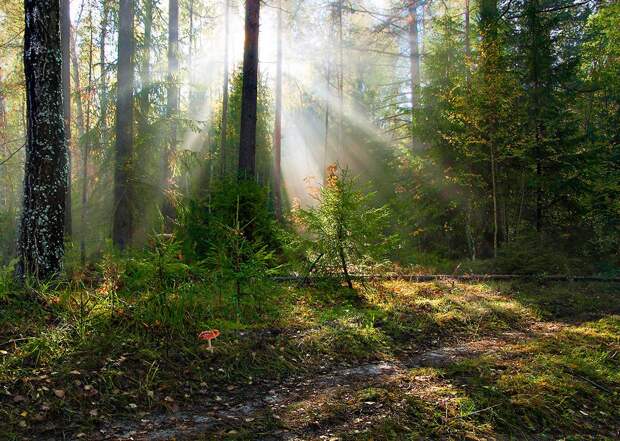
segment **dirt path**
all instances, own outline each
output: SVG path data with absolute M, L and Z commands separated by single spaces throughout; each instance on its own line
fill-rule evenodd
M 489 354 L 508 353 L 511 345 L 533 338 L 553 334 L 563 328 L 563 324 L 551 322 L 533 322 L 525 331 L 508 331 L 498 336 L 453 343 L 421 352 L 410 352 L 393 359 L 353 367 L 327 366 L 323 372 L 309 377 L 292 376 L 281 382 L 268 382 L 258 385 L 236 388 L 234 392 L 206 395 L 200 406 L 167 414 L 146 415 L 138 422 L 120 421 L 99 431 L 98 438 L 104 440 L 162 440 L 221 439 L 249 431 L 261 440 L 338 440 L 337 433 L 357 433 L 390 414 L 390 409 L 371 397 L 355 406 L 348 406 L 352 398 L 377 388 L 382 391 L 393 387 L 404 394 L 413 394 L 439 406 L 446 406 L 445 398 L 438 399 L 434 391 L 450 385 L 444 380 L 422 376 L 410 377 L 409 370 L 416 367 L 444 367 L 464 359 Z

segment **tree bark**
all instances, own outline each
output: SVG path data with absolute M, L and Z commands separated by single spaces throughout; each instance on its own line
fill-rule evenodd
M 130 243 L 133 235 L 133 170 L 133 91 L 134 81 L 133 64 L 134 42 L 133 19 L 134 13 L 132 0 L 120 0 L 119 9 L 118 67 L 117 76 L 116 134 L 114 192 L 114 215 L 112 236 L 114 244 L 123 251 Z
M 72 73 L 73 77 L 73 82 L 75 90 L 75 97 L 77 114 L 76 115 L 76 123 L 78 130 L 78 145 L 81 145 L 85 132 L 84 111 L 82 97 L 82 91 L 79 73 L 79 64 L 75 39 L 73 39 L 71 46 L 71 60 L 73 67 Z
M 222 178 L 226 175 L 228 158 L 227 151 L 227 136 L 228 110 L 229 88 L 229 68 L 228 64 L 229 60 L 229 11 L 230 9 L 229 0 L 225 0 L 225 36 L 224 59 L 223 89 L 222 108 L 221 136 L 220 137 L 220 177 Z
M 471 73 L 470 69 L 471 55 L 470 30 L 470 0 L 465 0 L 464 23 L 465 27 L 464 32 L 464 42 L 466 62 L 466 80 L 469 88 L 471 81 Z
M 179 7 L 178 0 L 169 0 L 168 61 L 167 110 L 167 116 L 170 126 L 170 130 L 168 144 L 164 157 L 163 172 L 163 186 L 164 190 L 163 199 L 162 213 L 164 217 L 164 224 L 167 231 L 171 230 L 171 222 L 174 217 L 174 207 L 169 193 L 173 186 L 171 169 L 172 159 L 177 146 L 177 121 L 179 109 L 179 88 L 178 79 L 179 63 L 178 56 L 179 34 Z
M 189 17 L 189 42 L 187 62 L 189 94 L 189 102 L 188 106 L 189 110 L 189 114 L 192 118 L 196 117 L 196 98 L 194 88 L 193 66 L 194 38 L 194 0 L 189 0 L 188 11 Z
M 343 20 L 343 0 L 339 0 L 338 7 L 338 42 L 339 40 L 338 48 L 339 50 L 338 71 L 338 141 L 336 159 L 340 159 L 344 154 L 343 138 L 344 122 L 344 59 Z
M 70 61 L 71 28 L 70 7 L 70 0 L 60 0 L 61 15 L 60 19 L 61 29 L 62 72 L 63 94 L 63 107 L 65 126 L 65 134 L 68 156 L 66 204 L 65 215 L 65 236 L 72 236 L 72 222 L 71 165 L 71 94 Z
M 420 60 L 417 21 L 417 0 L 409 0 L 408 8 L 409 16 L 408 20 L 409 24 L 408 29 L 409 33 L 410 65 L 411 91 L 412 127 L 412 148 L 414 147 L 415 141 L 413 134 L 414 114 L 419 105 L 420 75 Z
M 81 264 L 84 265 L 86 261 L 86 235 L 88 215 L 88 161 L 92 139 L 90 135 L 87 138 L 82 140 L 82 194 L 81 200 L 82 206 L 80 222 L 81 226 L 80 243 L 80 256 Z M 88 98 L 86 114 L 86 123 L 85 127 L 87 134 L 91 129 L 92 99 L 93 80 L 92 76 L 93 66 L 93 34 L 92 7 L 89 5 L 89 28 L 90 32 L 89 47 L 88 82 L 87 88 L 88 92 Z
M 27 100 L 27 136 L 22 218 L 19 241 L 19 260 L 16 270 L 16 276 L 21 279 L 26 276 L 32 276 L 39 280 L 48 279 L 61 273 L 64 253 L 64 228 L 68 165 L 62 98 L 62 57 L 60 31 L 60 6 L 58 0 L 24 0 L 25 19 L 24 42 L 24 66 Z
M 260 0 L 246 0 L 245 37 L 243 68 L 242 100 L 241 111 L 240 139 L 239 158 L 239 176 L 243 179 L 254 179 L 255 175 L 256 151 L 257 100 L 258 72 L 258 48 Z
M 274 188 L 275 214 L 278 221 L 282 220 L 281 180 L 281 151 L 282 107 L 282 24 L 282 1 L 278 0 L 277 23 L 277 63 L 276 67 L 275 104 L 274 143 Z
M 102 147 L 107 146 L 107 110 L 108 106 L 107 77 L 107 68 L 106 63 L 105 48 L 107 37 L 109 14 L 108 0 L 102 0 L 102 13 L 100 27 L 99 55 L 100 71 L 99 93 L 100 95 L 100 122 L 99 120 Z
M 142 139 L 148 139 L 148 128 L 150 108 L 151 74 L 151 59 L 152 35 L 153 9 L 153 0 L 144 0 L 144 27 L 143 42 L 141 50 L 140 65 L 140 78 L 141 88 L 139 94 L 139 103 L 138 132 Z
M 493 213 L 493 220 L 494 224 L 493 235 L 493 254 L 494 258 L 497 258 L 498 244 L 498 210 L 497 193 L 496 170 L 496 166 L 495 149 L 493 144 L 491 143 L 490 149 L 491 169 L 492 191 Z

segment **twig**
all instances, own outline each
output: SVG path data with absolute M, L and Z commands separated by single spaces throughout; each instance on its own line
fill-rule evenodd
M 475 411 L 474 411 L 464 415 L 461 415 L 454 417 L 454 419 L 459 418 L 464 418 L 490 410 L 501 405 L 501 403 L 499 403 L 494 405 Z
M 571 372 L 573 375 L 581 379 L 586 381 L 596 387 L 606 392 L 611 393 L 613 392 L 609 389 L 587 378 L 573 372 Z
M 9 344 L 34 338 L 32 337 L 21 337 L 23 338 L 12 339 L 2 343 L 0 343 L 0 346 L 8 345 Z
M 16 154 L 22 149 L 25 147 L 25 143 L 19 147 L 19 148 L 14 151 L 6 158 L 0 162 L 0 166 L 6 163 L 7 162 Z

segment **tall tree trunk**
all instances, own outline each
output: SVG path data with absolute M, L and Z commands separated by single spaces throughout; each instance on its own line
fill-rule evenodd
M 408 29 L 409 33 L 410 65 L 411 95 L 412 121 L 412 149 L 416 141 L 413 139 L 413 126 L 414 122 L 413 117 L 415 111 L 419 105 L 420 75 L 420 59 L 418 33 L 417 4 L 417 0 L 409 0 L 408 9 L 409 15 L 408 20 L 409 24 Z
M 323 168 L 323 183 L 325 184 L 327 181 L 327 168 L 331 160 L 329 146 L 329 134 L 330 112 L 330 104 L 329 99 L 331 76 L 331 60 L 328 54 L 326 77 L 326 93 L 327 97 L 325 101 L 325 108 L 324 131 L 324 145 Z
M 100 27 L 99 54 L 100 74 L 99 90 L 100 98 L 100 121 L 99 121 L 101 136 L 101 142 L 103 148 L 107 145 L 107 124 L 108 102 L 108 83 L 105 48 L 107 37 L 109 14 L 108 0 L 102 0 L 102 13 Z
M 220 141 L 220 177 L 224 177 L 226 173 L 228 157 L 227 152 L 227 136 L 228 110 L 229 88 L 229 68 L 228 64 L 229 60 L 229 11 L 230 9 L 229 0 L 225 0 L 225 36 L 224 59 L 223 89 L 222 112 L 221 132 Z
M 81 222 L 80 259 L 83 266 L 86 261 L 86 236 L 88 213 L 88 160 L 92 139 L 90 135 L 82 141 L 82 194 L 81 200 L 82 206 L 80 224 Z M 93 61 L 93 33 L 92 6 L 89 6 L 89 28 L 90 32 L 89 47 L 88 82 L 87 88 L 88 92 L 88 97 L 86 113 L 86 126 L 85 124 L 86 133 L 90 133 L 91 127 L 92 101 L 93 79 L 92 81 Z
M 179 63 L 178 56 L 179 34 L 179 7 L 178 0 L 169 0 L 168 59 L 167 111 L 167 116 L 170 126 L 170 130 L 168 144 L 164 158 L 164 166 L 163 183 L 164 191 L 162 211 L 166 230 L 170 230 L 170 222 L 174 217 L 174 207 L 172 203 L 170 192 L 173 185 L 171 167 L 173 156 L 177 146 L 177 121 L 179 109 L 179 88 L 178 77 Z
M 471 57 L 470 27 L 470 0 L 465 0 L 464 23 L 465 27 L 464 32 L 464 42 L 466 62 L 466 80 L 469 88 L 471 81 L 471 73 L 470 69 Z
M 282 51 L 282 1 L 278 0 L 277 23 L 277 54 L 276 77 L 275 96 L 276 100 L 275 105 L 274 144 L 274 189 L 275 211 L 276 217 L 280 222 L 282 219 L 281 180 L 281 152 L 282 96 L 282 60 L 283 56 Z
M 490 147 L 491 169 L 492 192 L 493 212 L 493 221 L 494 225 L 493 232 L 493 254 L 494 258 L 497 258 L 498 244 L 498 211 L 497 192 L 496 169 L 495 147 L 492 143 Z
M 239 176 L 243 179 L 254 179 L 255 174 L 256 154 L 257 97 L 258 75 L 258 49 L 260 0 L 246 0 L 245 35 L 241 113 L 239 159 Z
M 148 128 L 150 108 L 151 74 L 151 59 L 152 37 L 153 7 L 153 0 L 144 0 L 144 31 L 142 48 L 140 56 L 140 77 L 141 89 L 138 97 L 140 108 L 138 123 L 138 132 L 143 140 L 148 139 Z
M 16 273 L 17 277 L 32 276 L 40 280 L 52 277 L 61 272 L 64 253 L 64 229 L 68 158 L 66 143 L 62 101 L 62 57 L 60 33 L 60 9 L 58 0 L 24 0 L 25 19 L 24 42 L 24 66 L 27 101 L 27 134 L 22 216 L 19 243 L 19 261 Z
M 4 162 L 14 153 L 10 147 L 11 144 L 8 138 L 6 111 L 7 113 L 5 91 L 3 84 L 3 77 L 2 66 L 0 66 L 0 161 Z M 0 174 L 0 205 L 10 218 L 14 218 L 15 214 L 15 200 L 14 195 L 16 194 L 13 175 L 14 174 L 5 172 Z M 6 249 L 7 253 L 0 258 L 0 264 L 6 264 L 9 258 L 12 258 L 15 250 L 13 245 Z M 3 163 L 5 167 L 9 164 Z
M 194 38 L 194 0 L 189 0 L 189 8 L 188 12 L 189 16 L 189 42 L 187 62 L 189 90 L 189 105 L 188 105 L 190 117 L 194 118 L 195 116 L 196 97 L 195 96 L 193 74 L 193 66 Z
M 85 127 L 84 114 L 84 110 L 82 96 L 83 91 L 81 87 L 81 83 L 79 73 L 79 62 L 78 58 L 75 38 L 74 38 L 71 45 L 71 60 L 73 67 L 72 72 L 73 78 L 73 82 L 75 89 L 75 97 L 77 114 L 76 115 L 76 123 L 78 130 L 78 147 L 82 144 L 86 129 Z
M 71 236 L 72 232 L 71 173 L 71 93 L 70 66 L 71 23 L 70 12 L 70 0 L 60 0 L 61 15 L 60 19 L 61 29 L 62 72 L 63 96 L 63 108 L 65 124 L 65 134 L 68 156 L 67 181 L 67 185 L 65 217 L 65 236 Z
M 548 103 L 543 101 L 546 96 L 546 80 L 549 75 L 550 67 L 550 58 L 544 51 L 549 35 L 545 35 L 539 15 L 539 0 L 529 0 L 526 5 L 527 29 L 530 39 L 528 59 L 528 82 L 530 86 L 530 116 L 534 134 L 534 154 L 536 166 L 536 215 L 535 220 L 536 230 L 540 239 L 542 234 L 544 213 L 543 209 L 543 141 L 545 129 L 543 115 Z
M 480 52 L 479 68 L 482 73 L 484 83 L 487 88 L 492 85 L 501 69 L 501 55 L 498 43 L 498 15 L 497 0 L 482 0 L 480 6 L 480 29 L 482 42 Z M 491 194 L 493 210 L 493 255 L 497 258 L 499 226 L 498 222 L 497 179 L 497 164 L 496 139 L 498 127 L 496 116 L 497 98 L 495 93 L 487 93 L 485 99 L 483 111 L 487 128 L 485 135 L 489 148 L 491 179 Z
M 338 47 L 339 51 L 338 58 L 338 118 L 338 147 L 337 145 L 338 152 L 335 158 L 339 159 L 344 156 L 343 136 L 344 114 L 344 57 L 343 53 L 344 51 L 343 28 L 343 0 L 339 0 L 338 7 L 338 40 L 339 42 Z
M 123 251 L 130 243 L 133 235 L 133 170 L 133 87 L 134 83 L 133 64 L 134 40 L 133 23 L 134 13 L 132 0 L 120 0 L 119 11 L 118 64 L 117 79 L 116 133 L 114 199 L 114 215 L 112 236 L 114 244 Z

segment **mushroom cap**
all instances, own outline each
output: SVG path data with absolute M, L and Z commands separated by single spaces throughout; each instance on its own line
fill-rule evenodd
M 206 330 L 201 332 L 197 337 L 201 340 L 211 340 L 216 338 L 220 335 L 220 331 L 216 329 L 211 329 L 213 330 Z

